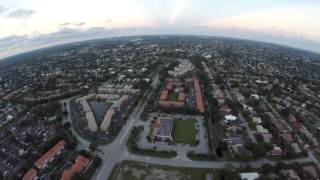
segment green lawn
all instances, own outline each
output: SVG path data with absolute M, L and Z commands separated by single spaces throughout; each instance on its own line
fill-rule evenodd
M 178 99 L 179 93 L 174 92 L 170 92 L 168 95 L 168 100 L 171 101 L 178 101 Z
M 196 135 L 197 131 L 195 127 L 195 120 L 174 120 L 173 131 L 173 138 L 174 142 L 179 143 L 183 143 L 192 144 L 196 143 Z
M 108 177 L 108 180 L 135 180 L 156 179 L 160 180 L 175 179 L 191 180 L 200 179 L 205 179 L 206 173 L 213 173 L 215 179 L 220 180 L 220 170 L 216 169 L 208 169 L 192 168 L 182 167 L 168 166 L 149 164 L 131 161 L 123 161 L 120 165 L 116 166 L 113 170 L 110 177 Z

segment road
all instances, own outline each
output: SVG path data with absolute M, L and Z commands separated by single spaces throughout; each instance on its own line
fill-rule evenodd
M 109 175 L 115 165 L 121 161 L 121 156 L 127 152 L 127 149 L 126 144 L 129 137 L 132 129 L 138 120 L 144 109 L 146 105 L 148 100 L 151 96 L 151 93 L 149 93 L 145 101 L 141 104 L 140 104 L 134 109 L 129 118 L 126 125 L 122 127 L 122 128 L 115 140 L 111 143 L 107 145 L 99 147 L 103 152 L 103 161 L 102 165 L 98 170 L 98 172 L 94 175 L 92 179 L 103 180 L 105 180 Z
M 140 118 L 140 117 L 144 110 L 147 103 L 151 97 L 152 93 L 147 93 L 147 97 L 143 97 L 144 101 L 139 103 L 133 111 L 129 117 L 126 124 L 124 125 L 119 133 L 112 143 L 102 146 L 98 147 L 103 153 L 101 154 L 103 161 L 103 162 L 99 169 L 97 173 L 96 172 L 92 178 L 92 179 L 103 180 L 104 180 L 108 177 L 114 166 L 118 163 L 122 161 L 121 157 L 128 152 L 126 145 L 128 139 L 131 131 L 134 126 Z M 154 88 L 158 85 L 159 81 L 159 76 L 157 75 L 153 78 L 152 87 Z
M 268 163 L 272 165 L 276 165 L 276 161 L 272 161 L 267 159 L 261 159 L 254 161 L 242 162 L 244 161 L 196 161 L 180 159 L 177 158 L 171 159 L 152 157 L 145 156 L 139 155 L 135 155 L 128 153 L 124 156 L 126 157 L 122 160 L 129 160 L 147 163 L 162 165 L 181 167 L 205 168 L 223 168 L 228 164 L 230 164 L 236 168 L 246 167 L 248 165 L 252 166 L 254 168 L 258 168 L 262 166 L 264 164 Z M 296 162 L 300 163 L 311 162 L 313 161 L 312 157 L 308 156 L 309 157 L 280 161 L 288 164 Z

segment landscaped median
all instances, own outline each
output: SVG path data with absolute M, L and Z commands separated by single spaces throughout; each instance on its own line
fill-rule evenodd
M 129 138 L 127 144 L 129 153 L 138 154 L 140 155 L 157 157 L 168 158 L 173 158 L 177 156 L 177 152 L 175 151 L 159 151 L 151 149 L 140 149 L 137 145 L 138 140 L 140 139 L 140 135 L 144 128 L 142 127 L 144 126 L 140 126 L 138 127 L 134 127 Z
M 215 156 L 206 154 L 200 154 L 196 153 L 193 151 L 188 151 L 187 156 L 190 160 L 197 161 L 214 161 L 218 159 Z

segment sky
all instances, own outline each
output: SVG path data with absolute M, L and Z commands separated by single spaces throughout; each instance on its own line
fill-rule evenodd
M 249 39 L 270 42 L 320 52 L 320 0 L 218 0 L 53 0 L 0 0 L 0 59 L 6 57 L 23 52 L 59 44 L 84 40 L 116 36 L 160 34 L 187 34 L 221 36 Z

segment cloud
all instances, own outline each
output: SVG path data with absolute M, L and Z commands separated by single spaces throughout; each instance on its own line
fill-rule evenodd
M 26 36 L 11 36 L 3 38 L 0 38 L 0 62 L 1 59 L 12 55 L 21 53 L 41 48 L 62 44 L 87 40 L 93 39 L 97 39 L 111 37 L 131 35 L 139 34 L 143 34 L 144 28 L 135 28 L 113 29 L 107 29 L 103 27 L 95 27 L 84 30 L 80 28 L 61 28 L 59 31 L 47 34 L 39 34 L 35 33 L 34 35 Z
M 85 25 L 85 22 L 77 22 L 79 23 L 74 23 L 75 26 L 81 26 Z
M 7 9 L 4 7 L 0 5 L 0 14 L 6 11 Z
M 78 22 L 74 23 L 70 22 L 65 22 L 58 25 L 63 28 L 67 26 L 81 26 L 85 25 L 85 22 Z
M 16 10 L 11 12 L 6 16 L 10 18 L 26 19 L 30 18 L 35 12 L 35 11 L 28 9 L 18 9 Z
M 64 23 L 59 24 L 59 26 L 68 26 L 72 24 L 73 23 L 68 22 L 64 22 Z

